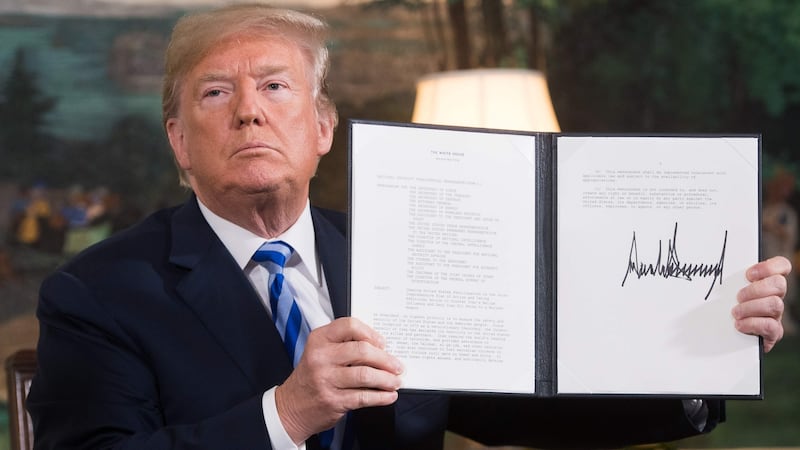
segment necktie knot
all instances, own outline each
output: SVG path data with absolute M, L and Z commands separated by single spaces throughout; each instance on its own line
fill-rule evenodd
M 262 244 L 255 253 L 252 259 L 256 262 L 265 266 L 270 273 L 281 273 L 286 263 L 291 256 L 294 250 L 289 244 L 283 241 L 273 241 Z

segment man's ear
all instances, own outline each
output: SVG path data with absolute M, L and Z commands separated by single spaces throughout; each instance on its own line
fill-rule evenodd
M 318 116 L 318 146 L 317 153 L 320 158 L 329 152 L 331 148 L 335 129 L 335 115 L 326 111 L 322 111 Z
M 188 153 L 185 138 L 184 127 L 181 120 L 178 118 L 175 117 L 167 119 L 165 128 L 170 145 L 176 160 L 180 168 L 184 170 L 189 170 L 191 167 L 190 159 Z

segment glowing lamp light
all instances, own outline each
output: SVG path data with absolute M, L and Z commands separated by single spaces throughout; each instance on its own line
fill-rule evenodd
M 443 72 L 425 76 L 418 81 L 412 122 L 420 123 L 526 131 L 559 132 L 560 130 L 550 96 L 546 80 L 541 72 L 522 69 L 475 69 L 470 70 Z

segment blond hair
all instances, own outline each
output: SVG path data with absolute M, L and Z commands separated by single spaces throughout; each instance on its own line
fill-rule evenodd
M 165 71 L 162 94 L 162 119 L 165 126 L 169 119 L 177 117 L 182 85 L 185 76 L 218 44 L 234 36 L 278 36 L 292 41 L 300 47 L 311 66 L 310 80 L 318 114 L 331 114 L 335 125 L 338 118 L 335 106 L 328 94 L 326 80 L 329 63 L 328 50 L 326 46 L 327 26 L 322 20 L 307 14 L 292 10 L 274 8 L 263 4 L 247 3 L 232 5 L 213 10 L 190 14 L 179 19 L 174 28 L 165 55 Z M 188 186 L 186 175 L 180 168 L 181 184 Z

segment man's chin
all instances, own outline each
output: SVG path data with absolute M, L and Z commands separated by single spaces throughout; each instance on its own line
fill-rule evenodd
M 296 193 L 286 181 L 273 181 L 263 181 L 242 185 L 237 191 L 243 195 L 252 196 L 256 197 L 261 196 L 271 196 L 291 195 Z

